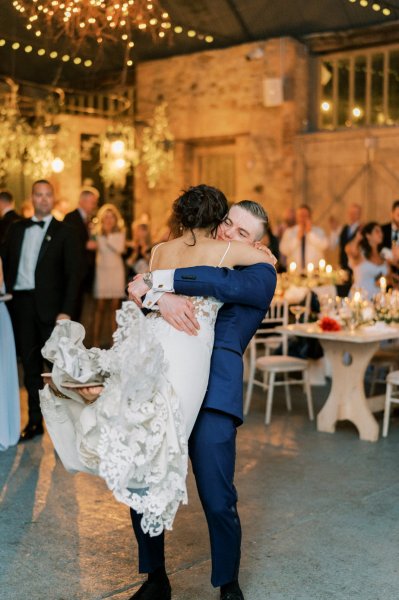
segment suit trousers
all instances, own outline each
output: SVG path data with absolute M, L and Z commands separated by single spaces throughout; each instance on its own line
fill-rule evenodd
M 236 448 L 236 423 L 231 415 L 203 408 L 200 412 L 189 440 L 189 452 L 200 498 L 206 517 L 209 529 L 212 563 L 211 583 L 215 588 L 238 579 L 241 548 L 241 528 L 237 508 L 237 494 L 234 483 Z M 154 537 L 144 534 L 140 525 L 141 516 L 131 509 L 132 522 L 139 548 L 139 572 L 150 573 L 165 564 L 164 547 L 164 534 Z
M 42 422 L 42 417 L 39 398 L 39 391 L 43 386 L 43 382 L 41 374 L 43 372 L 44 360 L 41 354 L 41 350 L 44 344 L 50 336 L 54 326 L 54 322 L 44 322 L 39 319 L 35 305 L 34 291 L 13 291 L 13 299 L 10 304 L 10 310 L 14 332 L 17 351 L 22 363 L 24 372 L 24 384 L 28 392 L 29 423 L 34 424 L 38 424 Z

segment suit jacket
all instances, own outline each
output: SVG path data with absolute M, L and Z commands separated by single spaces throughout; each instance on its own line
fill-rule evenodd
M 341 269 L 349 270 L 348 259 L 345 249 L 346 244 L 353 240 L 356 235 L 358 228 L 356 228 L 351 234 L 349 225 L 345 225 L 342 229 L 340 233 L 338 242 L 339 244 L 339 261 Z
M 383 225 L 382 226 L 383 238 L 382 247 L 391 248 L 392 248 L 392 226 L 391 222 Z
M 81 272 L 81 278 L 89 285 L 93 282 L 95 263 L 95 259 L 96 253 L 93 251 L 86 250 L 86 244 L 89 239 L 89 232 L 86 224 L 83 220 L 81 215 L 78 209 L 75 210 L 65 215 L 64 221 L 63 222 L 74 228 L 78 237 L 79 249 L 81 260 L 80 258 Z
M 0 218 L 0 247 L 4 242 L 6 238 L 7 233 L 12 223 L 16 221 L 23 219 L 15 210 L 9 210 L 4 216 Z
M 79 270 L 79 253 L 75 230 L 52 217 L 40 250 L 35 271 L 35 287 L 33 292 L 37 312 L 41 321 L 48 323 L 53 322 L 59 313 L 74 314 L 79 290 L 80 277 Z M 1 251 L 6 289 L 12 293 L 16 281 L 24 236 L 28 221 L 25 219 L 14 223 L 10 228 L 8 235 Z
M 191 296 L 212 296 L 224 302 L 223 306 L 219 311 L 215 327 L 215 337 L 208 388 L 204 401 L 203 407 L 220 411 L 232 415 L 239 425 L 243 420 L 243 367 L 242 356 L 249 342 L 258 328 L 268 309 L 274 294 L 276 283 L 276 270 L 270 265 L 264 263 L 233 270 L 225 268 L 203 267 L 195 267 L 175 270 L 174 289 L 176 293 Z

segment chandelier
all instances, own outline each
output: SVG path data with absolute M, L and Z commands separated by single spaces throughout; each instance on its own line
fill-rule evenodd
M 68 135 L 66 131 L 59 132 L 59 127 L 53 124 L 52 117 L 48 112 L 51 102 L 50 98 L 46 103 L 37 102 L 36 114 L 33 120 L 29 121 L 21 116 L 19 109 L 19 85 L 10 79 L 4 78 L 8 91 L 4 92 L 0 91 L 0 185 L 4 185 L 8 176 L 12 173 L 20 172 L 34 179 L 38 179 L 50 176 L 53 172 L 62 172 L 66 161 L 72 162 L 74 158 L 73 152 L 69 150 Z M 63 148 L 62 158 L 56 155 L 58 146 Z
M 138 163 L 138 153 L 135 148 L 135 134 L 133 126 L 122 124 L 116 124 L 108 127 L 105 133 L 100 136 L 100 174 L 106 187 L 113 185 L 117 188 L 123 188 L 126 182 L 126 177 Z
M 44 34 L 48 35 L 51 31 L 52 38 L 56 40 L 65 36 L 77 46 L 89 38 L 94 38 L 99 45 L 105 41 L 113 41 L 120 40 L 134 45 L 132 39 L 134 30 L 149 31 L 160 37 L 164 37 L 166 32 L 172 27 L 168 13 L 161 6 L 158 0 L 14 0 L 13 5 L 17 11 L 23 15 L 27 21 L 26 28 L 40 38 Z
M 173 161 L 174 151 L 173 153 L 174 138 L 170 130 L 167 115 L 167 102 L 162 102 L 155 108 L 153 117 L 149 125 L 143 129 L 141 143 L 141 161 L 145 169 L 146 176 L 148 187 L 151 189 L 155 188 L 161 176 L 171 165 Z
M 163 102 L 155 108 L 153 116 L 149 123 L 143 130 L 140 143 L 136 148 L 135 128 L 128 124 L 116 123 L 108 127 L 104 134 L 100 135 L 100 174 L 106 187 L 113 186 L 117 188 L 123 188 L 126 182 L 126 178 L 133 168 L 139 165 L 143 167 L 149 189 L 155 188 L 161 177 L 169 168 L 173 160 L 173 136 L 170 131 L 167 115 L 167 104 Z

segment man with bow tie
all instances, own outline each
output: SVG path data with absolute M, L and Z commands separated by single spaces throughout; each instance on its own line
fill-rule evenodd
M 41 354 L 41 349 L 49 337 L 57 320 L 70 318 L 75 310 L 80 283 L 78 244 L 76 234 L 72 228 L 57 220 L 51 214 L 54 204 L 54 189 L 48 180 L 39 180 L 32 185 L 32 201 L 35 215 L 31 218 L 16 222 L 10 227 L 2 249 L 2 257 L 6 290 L 13 295 L 10 308 L 17 348 L 24 370 L 24 383 L 28 393 L 29 420 L 21 435 L 20 441 L 25 441 L 43 433 L 43 426 L 38 393 L 42 385 L 43 360 Z

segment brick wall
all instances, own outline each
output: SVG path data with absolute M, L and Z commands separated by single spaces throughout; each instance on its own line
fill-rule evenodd
M 305 47 L 288 37 L 257 43 L 252 43 L 221 50 L 215 50 L 143 63 L 137 69 L 137 114 L 139 122 L 149 120 L 160 96 L 167 101 L 171 129 L 175 137 L 175 149 L 174 166 L 153 191 L 149 190 L 141 169 L 137 169 L 135 214 L 149 213 L 155 231 L 162 225 L 172 203 L 182 188 L 197 183 L 196 154 L 199 148 L 223 148 L 224 144 L 234 151 L 236 163 L 235 187 L 237 199 L 249 198 L 261 202 L 274 219 L 284 206 L 294 204 L 295 136 L 305 128 L 308 102 L 307 93 L 308 61 Z M 263 100 L 263 79 L 284 78 L 284 102 L 279 106 L 265 108 Z M 247 56 L 259 46 L 264 52 L 260 58 L 248 61 Z

